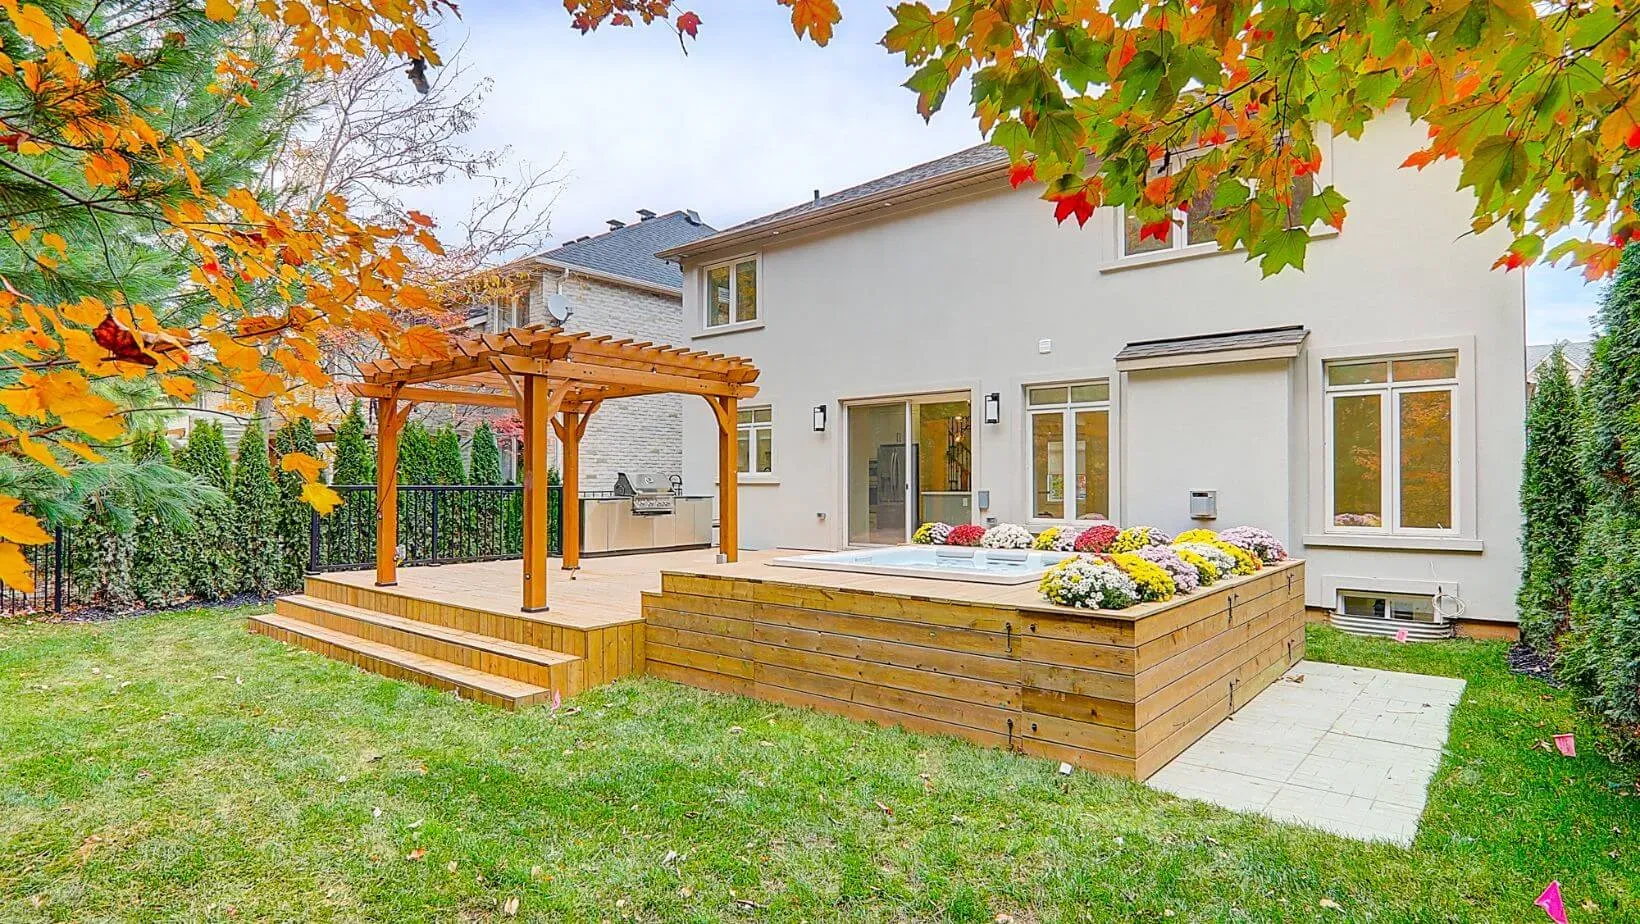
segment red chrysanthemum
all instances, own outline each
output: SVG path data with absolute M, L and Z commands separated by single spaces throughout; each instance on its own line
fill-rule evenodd
M 956 526 L 952 529 L 946 540 L 946 545 L 973 547 L 979 545 L 986 531 L 985 527 L 973 524 L 964 524 Z
M 1083 531 L 1078 537 L 1074 545 L 1074 551 L 1088 553 L 1101 553 L 1107 550 L 1120 532 L 1116 526 L 1106 523 L 1093 526 Z

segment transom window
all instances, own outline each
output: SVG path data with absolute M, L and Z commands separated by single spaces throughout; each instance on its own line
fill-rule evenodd
M 767 407 L 739 409 L 737 428 L 737 471 L 742 474 L 772 474 L 772 409 Z
M 1121 256 L 1130 256 L 1210 245 L 1216 247 L 1217 233 L 1224 213 L 1212 207 L 1212 192 L 1202 192 L 1192 199 L 1184 209 L 1177 209 L 1172 212 L 1173 223 L 1159 239 L 1156 235 L 1142 236 L 1143 224 L 1138 217 L 1123 210 L 1121 222 L 1123 230 Z M 1314 176 L 1307 175 L 1294 178 L 1292 201 L 1288 212 L 1289 228 L 1301 224 L 1302 207 L 1314 190 Z M 1165 172 L 1176 173 L 1189 161 L 1190 155 L 1174 157 L 1166 169 L 1159 164 L 1152 167 L 1146 179 L 1155 179 Z
M 1032 519 L 1057 520 L 1109 518 L 1109 385 L 1107 381 L 1027 387 L 1028 436 L 1031 450 L 1031 513 Z
M 704 270 L 705 284 L 705 314 L 704 325 L 707 329 L 758 320 L 758 261 L 755 255 L 708 267 Z
M 1327 427 L 1329 529 L 1334 531 L 1447 532 L 1456 530 L 1454 479 L 1455 464 L 1454 411 L 1459 369 L 1456 354 L 1332 361 L 1324 369 Z

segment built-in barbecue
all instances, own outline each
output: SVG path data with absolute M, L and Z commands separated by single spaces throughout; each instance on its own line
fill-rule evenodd
M 682 479 L 677 475 L 665 480 L 653 473 L 618 473 L 610 491 L 583 493 L 581 497 L 582 554 L 593 555 L 707 547 L 712 543 L 712 496 L 689 496 L 682 492 Z

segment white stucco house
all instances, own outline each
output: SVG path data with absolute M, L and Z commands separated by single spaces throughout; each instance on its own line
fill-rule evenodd
M 1466 237 L 1472 198 L 1456 191 L 1455 163 L 1412 172 L 1398 164 L 1426 139 L 1420 126 L 1385 118 L 1359 140 L 1332 140 L 1320 183 L 1334 182 L 1351 201 L 1344 231 L 1313 241 L 1304 270 L 1264 280 L 1244 255 L 1219 253 L 1202 214 L 1184 215 L 1170 242 L 1140 241 L 1116 209 L 1101 209 L 1084 228 L 1055 224 L 1037 189 L 1011 190 L 1002 152 L 982 145 L 661 251 L 683 267 L 684 317 L 692 347 L 750 357 L 761 367 L 760 394 L 741 408 L 740 533 L 744 546 L 819 549 L 904 542 L 921 520 L 1022 523 L 1034 528 L 1097 517 L 1172 531 L 1251 524 L 1270 529 L 1309 562 L 1308 605 L 1371 619 L 1387 611 L 1426 620 L 1431 610 L 1508 631 L 1520 560 L 1517 498 L 1526 394 L 1523 275 L 1490 269 L 1507 242 L 1498 232 Z M 714 482 L 715 424 L 703 402 L 685 404 L 685 479 L 696 486 Z

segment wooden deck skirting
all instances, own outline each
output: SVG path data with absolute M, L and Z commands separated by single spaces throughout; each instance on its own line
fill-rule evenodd
M 645 670 L 655 676 L 691 685 L 964 739 L 1075 764 L 1093 771 L 1146 779 L 1304 657 L 1304 563 L 1294 559 L 1168 602 L 1114 611 L 1075 610 L 1035 600 L 1033 588 L 999 588 L 928 580 L 865 578 L 831 572 L 754 570 L 747 564 L 662 572 L 660 591 L 643 593 Z

